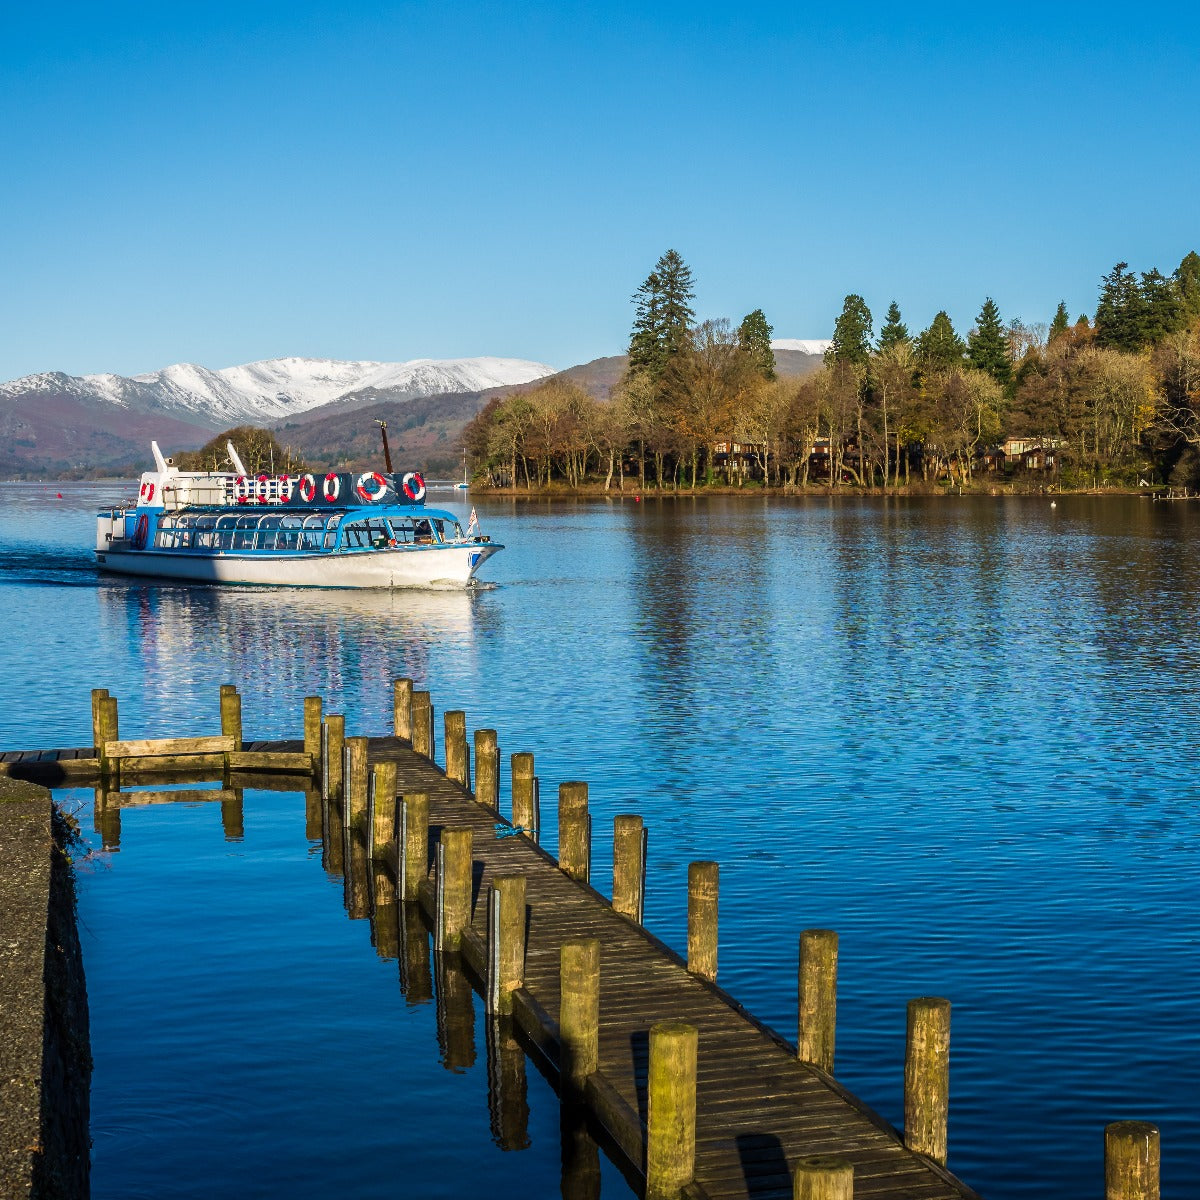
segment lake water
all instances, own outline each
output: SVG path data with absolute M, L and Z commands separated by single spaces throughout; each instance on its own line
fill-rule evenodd
M 841 937 L 836 1075 L 893 1124 L 900 1125 L 906 1000 L 936 994 L 952 1000 L 950 1167 L 989 1199 L 1103 1194 L 1102 1125 L 1124 1117 L 1162 1127 L 1164 1197 L 1193 1196 L 1200 1185 L 1200 957 L 1198 800 L 1200 508 L 1136 498 L 726 499 L 521 503 L 475 498 L 484 529 L 509 547 L 484 568 L 495 586 L 469 594 L 361 594 L 156 586 L 97 578 L 92 565 L 93 509 L 129 488 L 7 484 L 0 495 L 0 563 L 11 701 L 0 714 L 2 747 L 89 744 L 91 687 L 106 686 L 120 699 L 122 736 L 206 734 L 218 729 L 218 684 L 240 685 L 247 737 L 299 736 L 303 695 L 320 693 L 354 733 L 388 730 L 392 678 L 408 674 L 432 691 L 436 712 L 465 707 L 469 728 L 496 727 L 503 754 L 532 749 L 547 800 L 562 779 L 588 779 L 595 825 L 593 883 L 609 891 L 613 814 L 640 811 L 650 828 L 646 925 L 676 948 L 685 947 L 687 862 L 721 862 L 720 982 L 762 1019 L 794 1038 L 797 937 L 804 927 L 835 928 Z M 94 1195 L 310 1194 L 554 1196 L 580 1131 L 561 1128 L 556 1098 L 530 1064 L 526 1148 L 503 1150 L 488 1105 L 488 1031 L 475 1001 L 472 1064 L 446 1046 L 445 1000 L 462 990 L 443 980 L 440 1005 L 408 1003 L 395 961 L 380 958 L 305 834 L 304 797 L 247 792 L 241 840 L 227 840 L 214 804 L 123 810 L 121 850 L 82 874 L 80 912 L 93 1021 Z M 626 1184 L 601 1155 L 604 1196 L 628 1195 Z M 71 797 L 90 837 L 91 792 Z M 545 804 L 543 843 L 554 846 L 553 802 Z

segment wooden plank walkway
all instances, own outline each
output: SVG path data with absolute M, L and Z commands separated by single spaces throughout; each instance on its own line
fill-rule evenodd
M 597 938 L 601 946 L 599 1071 L 588 1080 L 586 1099 L 635 1173 L 643 1172 L 650 1027 L 660 1021 L 687 1021 L 699 1033 L 695 1184 L 684 1193 L 693 1200 L 757 1197 L 791 1200 L 792 1172 L 800 1159 L 832 1154 L 853 1164 L 855 1200 L 978 1200 L 976 1193 L 932 1160 L 907 1150 L 897 1132 L 819 1068 L 798 1061 L 793 1046 L 759 1023 L 719 987 L 691 973 L 678 955 L 636 923 L 615 912 L 605 896 L 567 876 L 552 858 L 525 836 L 496 836 L 501 818 L 400 738 L 369 738 L 368 762 L 394 761 L 399 795 L 423 792 L 429 796 L 431 851 L 443 828 L 471 828 L 476 881 L 472 921 L 462 956 L 480 979 L 484 973 L 488 885 L 496 875 L 525 875 L 528 915 L 524 987 L 514 996 L 514 1017 L 552 1073 L 557 1070 L 560 948 L 568 939 Z M 68 786 L 99 785 L 99 761 L 90 748 L 0 753 L 0 773 Z M 245 742 L 245 751 L 292 754 L 303 748 L 300 742 Z M 264 785 L 311 791 L 312 782 L 276 774 Z M 226 787 L 256 786 L 233 771 Z M 340 847 L 332 854 L 339 875 L 353 867 L 341 860 Z M 321 828 L 313 812 L 306 812 L 309 837 Z M 413 917 L 399 906 L 400 934 Z M 142 802 L 162 802 L 169 795 L 146 793 Z M 203 799 L 225 799 L 224 793 L 208 792 Z M 139 803 L 132 797 L 113 801 L 122 805 Z M 200 775 L 220 780 L 220 771 Z
M 431 845 L 444 827 L 470 827 L 478 882 L 472 926 L 463 954 L 480 973 L 480 947 L 486 943 L 486 888 L 495 875 L 524 874 L 528 915 L 524 993 L 518 993 L 515 1014 L 527 1034 L 555 1060 L 553 1037 L 558 1016 L 560 947 L 568 938 L 600 939 L 600 1082 L 588 1092 L 610 1134 L 640 1171 L 647 1103 L 648 1031 L 659 1020 L 683 1020 L 699 1030 L 697 1113 L 696 1194 L 717 1198 L 792 1196 L 791 1172 L 799 1159 L 820 1154 L 836 1154 L 855 1165 L 854 1197 L 899 1200 L 949 1200 L 977 1195 L 937 1164 L 906 1149 L 897 1133 L 827 1074 L 796 1059 L 794 1048 L 757 1022 L 720 988 L 688 972 L 680 957 L 631 920 L 615 912 L 605 897 L 568 877 L 551 858 L 525 837 L 496 837 L 497 815 L 397 738 L 371 738 L 369 761 L 396 761 L 398 793 L 425 792 L 430 796 Z

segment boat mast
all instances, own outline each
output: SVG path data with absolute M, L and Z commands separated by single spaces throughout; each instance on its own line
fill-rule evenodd
M 393 469 L 386 429 L 386 420 L 375 419 L 380 428 L 382 440 L 385 465 L 386 471 L 391 474 Z

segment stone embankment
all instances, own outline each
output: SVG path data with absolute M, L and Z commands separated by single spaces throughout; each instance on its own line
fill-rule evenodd
M 74 880 L 69 857 L 70 830 L 65 819 L 54 811 L 48 790 L 27 782 L 0 776 L 0 1199 L 7 1200 L 75 1198 L 88 1196 L 90 1057 L 86 992 L 76 921 Z

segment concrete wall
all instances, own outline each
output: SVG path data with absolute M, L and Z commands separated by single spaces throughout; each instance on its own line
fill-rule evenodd
M 73 873 L 67 857 L 70 830 L 52 807 L 48 791 L 32 784 L 0 777 L 0 1199 L 87 1197 L 89 1162 L 88 1105 L 91 1067 L 85 985 L 76 921 Z

